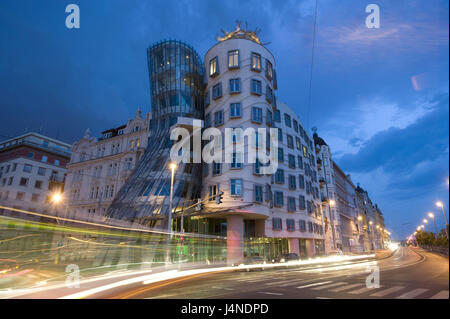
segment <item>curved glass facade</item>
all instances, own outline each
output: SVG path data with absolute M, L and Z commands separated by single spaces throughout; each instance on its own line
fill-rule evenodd
M 203 101 L 203 81 L 204 69 L 202 61 L 193 48 L 184 42 L 170 40 L 157 43 L 147 50 L 151 97 L 152 115 L 150 122 L 148 146 L 132 174 L 116 196 L 113 203 L 109 208 L 107 214 L 109 218 L 124 219 L 152 227 L 167 227 L 167 219 L 169 207 L 171 172 L 168 166 L 170 162 L 170 148 L 172 144 L 170 137 L 170 127 L 177 123 L 177 117 L 183 117 L 203 119 L 204 108 Z M 192 205 L 201 195 L 202 164 L 191 164 L 179 163 L 174 180 L 173 209 L 173 219 L 176 220 L 179 214 L 184 208 Z

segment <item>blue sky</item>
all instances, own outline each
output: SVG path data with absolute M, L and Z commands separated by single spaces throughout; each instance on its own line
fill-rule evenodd
M 251 29 L 261 28 L 260 37 L 277 59 L 278 97 L 297 111 L 306 127 L 317 127 L 319 133 L 332 148 L 336 162 L 369 192 L 370 196 L 382 209 L 389 228 L 396 237 L 404 237 L 414 230 L 427 211 L 435 210 L 439 223 L 443 224 L 443 216 L 433 204 L 438 199 L 444 200 L 448 208 L 449 129 L 448 74 L 448 1 L 400 0 L 365 1 L 319 0 L 315 62 L 314 66 L 311 107 L 308 113 L 308 95 L 313 23 L 314 1 L 273 0 L 225 1 L 206 0 L 148 1 L 126 0 L 19 1 L 3 0 L 0 4 L 0 71 L 1 135 L 15 135 L 42 128 L 42 133 L 71 142 L 81 137 L 86 127 L 96 134 L 104 129 L 121 124 L 134 115 L 138 105 L 145 111 L 151 109 L 145 49 L 152 43 L 165 38 L 181 39 L 191 43 L 202 56 L 216 41 L 221 29 L 234 30 L 236 20 L 247 21 Z M 81 29 L 71 31 L 65 27 L 65 6 L 70 3 L 78 4 L 81 11 Z M 381 12 L 381 28 L 368 30 L 365 25 L 365 7 L 371 3 L 379 4 Z

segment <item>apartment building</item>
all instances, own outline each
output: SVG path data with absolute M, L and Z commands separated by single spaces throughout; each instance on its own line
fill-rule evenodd
M 51 203 L 51 198 L 52 194 L 63 192 L 66 175 L 66 166 L 70 159 L 71 154 L 70 145 L 58 140 L 36 133 L 31 132 L 0 142 L 0 205 L 3 206 L 40 213 L 44 213 L 53 214 L 55 208 Z M 4 214 L 24 217 L 22 213 L 7 212 L 5 209 Z

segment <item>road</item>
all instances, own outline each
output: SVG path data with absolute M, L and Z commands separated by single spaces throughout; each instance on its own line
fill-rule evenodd
M 92 298 L 152 298 L 205 299 L 209 298 L 244 299 L 286 298 L 293 299 L 362 299 L 382 298 L 393 299 L 430 299 L 449 299 L 449 264 L 447 258 L 415 248 L 400 247 L 391 257 L 381 260 L 352 264 L 346 264 L 319 269 L 315 268 L 311 269 L 279 269 L 249 272 L 238 272 L 193 276 L 150 285 L 128 288 L 90 296 Z M 367 267 L 379 266 L 380 281 L 378 288 L 366 288 L 366 279 L 369 274 Z

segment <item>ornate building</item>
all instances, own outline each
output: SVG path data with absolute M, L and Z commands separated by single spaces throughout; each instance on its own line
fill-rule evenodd
M 148 129 L 150 114 L 143 117 L 140 109 L 138 109 L 134 118 L 129 120 L 126 124 L 103 131 L 101 137 L 97 139 L 91 136 L 88 128 L 81 140 L 72 143 L 72 154 L 68 168 L 65 194 L 60 209 L 61 213 L 68 217 L 74 217 L 78 219 L 103 220 L 107 210 L 119 190 L 128 178 L 147 147 Z

